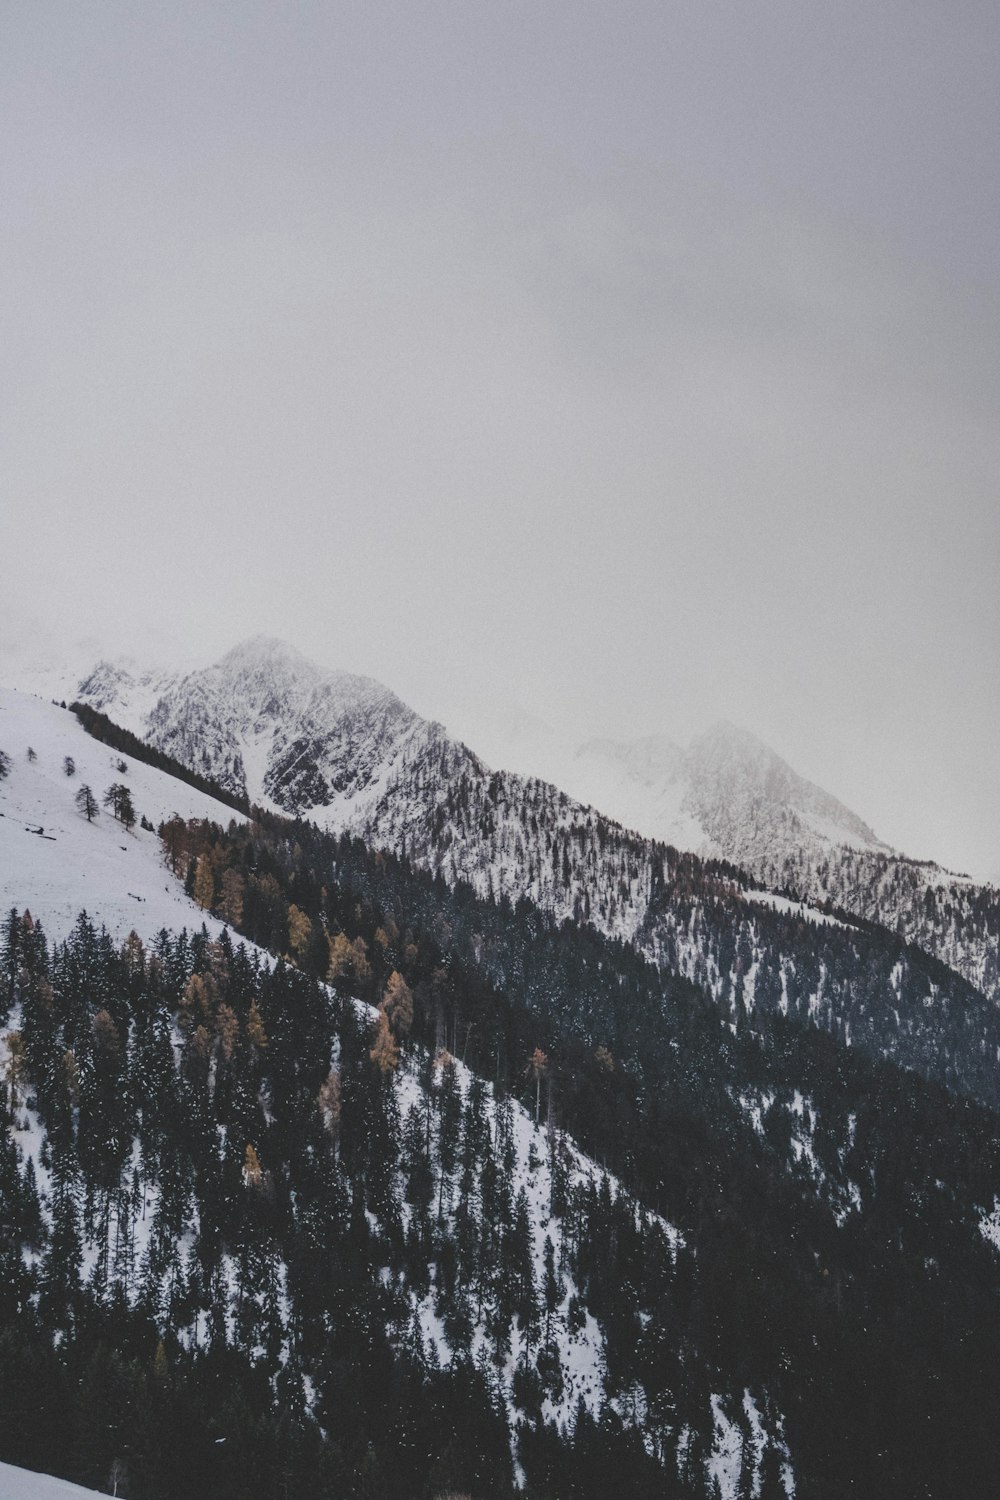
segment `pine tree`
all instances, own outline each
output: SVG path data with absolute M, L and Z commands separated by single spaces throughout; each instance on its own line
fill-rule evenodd
M 22 930 L 19 916 L 16 908 L 11 908 L 0 930 L 0 977 L 3 983 L 3 1010 L 5 1018 L 15 998 L 17 976 L 20 964 L 21 934 Z
M 136 815 L 132 800 L 130 789 L 122 783 L 114 783 L 107 790 L 103 800 L 105 806 L 111 808 L 114 817 L 127 829 L 131 829 L 136 821 Z
M 462 1097 L 458 1082 L 456 1063 L 451 1055 L 445 1052 L 439 1055 L 437 1061 L 439 1073 L 437 1100 L 439 1123 L 438 1154 L 439 1158 L 438 1219 L 442 1220 L 445 1182 L 453 1171 L 459 1142 L 462 1113 Z
M 317 1102 L 326 1130 L 335 1144 L 339 1134 L 341 1111 L 341 1082 L 339 1070 L 332 1067 L 320 1090 Z
M 256 1192 L 262 1189 L 264 1182 L 264 1175 L 256 1149 L 253 1145 L 248 1143 L 246 1147 L 242 1172 L 242 1177 L 245 1187 Z
M 20 1031 L 10 1031 L 5 1038 L 8 1052 L 7 1073 L 9 1096 L 10 1117 L 13 1122 L 17 1113 L 19 1088 L 25 1077 L 26 1063 L 24 1038 Z
M 66 1330 L 73 1326 L 80 1296 L 80 1270 L 82 1263 L 82 1249 L 77 1204 L 77 1183 L 73 1164 L 62 1152 L 53 1154 L 52 1225 L 49 1245 L 41 1266 L 39 1312 L 49 1328 Z
M 353 951 L 351 943 L 344 932 L 339 932 L 328 938 L 329 960 L 327 978 L 330 983 L 335 983 L 344 975 L 350 971 L 353 961 Z
M 238 931 L 243 920 L 244 892 L 244 883 L 242 877 L 237 870 L 228 867 L 222 876 L 221 893 L 218 910 L 223 920 Z
M 268 1039 L 259 1007 L 256 998 L 251 1001 L 246 1023 L 246 1037 L 250 1044 L 260 1053 L 268 1047 Z
M 535 1118 L 536 1126 L 539 1122 L 540 1116 L 540 1100 L 541 1080 L 549 1072 L 549 1060 L 547 1054 L 540 1048 L 536 1047 L 529 1061 L 525 1071 L 534 1077 L 536 1085 Z
M 82 815 L 86 817 L 88 822 L 92 822 L 99 812 L 98 804 L 92 790 L 88 784 L 82 784 L 75 795 L 75 805 Z
M 561 1301 L 562 1293 L 561 1284 L 556 1272 L 554 1247 L 551 1238 L 546 1234 L 544 1253 L 544 1298 L 546 1314 L 546 1323 L 545 1336 L 547 1342 L 551 1335 L 551 1320 Z
M 68 755 L 64 759 L 63 766 L 65 775 L 69 778 L 73 777 L 76 773 L 76 766 L 75 761 L 72 756 Z

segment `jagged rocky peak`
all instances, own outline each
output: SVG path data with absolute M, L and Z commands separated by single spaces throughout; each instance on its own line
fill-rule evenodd
M 235 645 L 216 664 L 214 670 L 224 677 L 260 678 L 280 687 L 298 681 L 316 682 L 323 674 L 320 669 L 297 649 L 281 639 L 263 634 L 259 634 Z
M 96 709 L 114 716 L 128 727 L 140 724 L 160 695 L 176 682 L 178 674 L 161 668 L 143 667 L 130 658 L 109 659 L 104 658 L 78 683 L 75 695 Z
M 365 676 L 322 668 L 285 641 L 260 634 L 236 645 L 217 662 L 153 684 L 137 693 L 137 678 L 126 663 L 101 663 L 81 685 L 80 696 L 192 768 L 215 779 L 228 790 L 294 814 L 332 808 L 327 822 L 335 823 L 358 811 L 358 798 L 382 784 L 407 747 L 422 739 L 432 740 L 441 731 L 421 719 L 385 686 Z
M 101 659 L 79 684 L 80 695 L 96 709 L 102 711 L 108 704 L 116 702 L 134 683 L 133 673 L 121 661 L 117 662 Z
M 227 688 L 253 717 L 277 717 L 297 708 L 322 708 L 325 713 L 349 713 L 361 708 L 371 709 L 381 707 L 390 714 L 402 713 L 417 718 L 389 688 L 369 677 L 321 667 L 285 641 L 262 634 L 249 639 L 232 648 L 216 665 L 185 679 L 185 687 L 203 684 L 214 692 Z

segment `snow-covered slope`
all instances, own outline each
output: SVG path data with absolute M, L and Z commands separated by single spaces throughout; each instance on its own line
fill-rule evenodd
M 723 858 L 750 868 L 764 855 L 776 860 L 791 848 L 845 846 L 887 850 L 869 826 L 833 796 L 796 773 L 782 758 L 747 730 L 722 721 L 683 747 L 660 735 L 632 741 L 593 739 L 572 750 L 556 751 L 554 737 L 513 744 L 513 760 L 502 758 L 497 762 L 523 774 L 545 775 L 574 797 L 644 835 L 708 857 Z
M 0 910 L 28 908 L 53 937 L 66 935 L 83 906 L 119 938 L 134 930 L 150 941 L 162 927 L 180 928 L 204 917 L 165 869 L 158 835 L 139 826 L 142 817 L 155 827 L 173 814 L 226 824 L 238 814 L 195 789 L 139 761 L 127 761 L 128 771 L 119 771 L 120 754 L 86 734 L 71 712 L 27 695 L 0 688 L 0 747 L 10 759 L 10 771 L 0 783 Z M 74 805 L 81 786 L 89 784 L 99 805 L 111 784 L 124 783 L 130 790 L 138 823 L 128 833 L 104 807 L 91 823 Z M 66 757 L 74 762 L 74 775 L 66 775 Z M 210 931 L 222 926 L 207 916 Z
M 0 1463 L 0 1500 L 95 1500 L 99 1493 L 46 1474 L 37 1473 L 8 1464 Z

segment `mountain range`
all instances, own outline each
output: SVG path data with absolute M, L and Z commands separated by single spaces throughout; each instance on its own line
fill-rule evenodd
M 657 843 L 736 865 L 763 886 L 800 903 L 826 904 L 893 930 L 952 967 L 991 999 L 1000 996 L 1000 897 L 995 888 L 894 851 L 837 798 L 806 780 L 751 733 L 723 722 L 682 748 L 662 738 L 626 743 L 591 741 L 567 758 L 539 748 L 537 759 L 560 779 L 493 770 L 440 725 L 421 718 L 388 689 L 367 678 L 321 668 L 281 641 L 259 636 L 238 646 L 213 666 L 174 675 L 102 660 L 68 691 L 183 763 L 263 807 L 310 818 L 326 829 L 352 832 L 493 894 L 528 895 L 559 916 L 585 916 L 606 931 L 633 938 L 644 920 L 649 889 L 633 870 L 605 857 L 609 845 L 621 846 L 622 832 L 601 835 L 599 852 L 576 858 L 591 828 L 629 830 L 647 847 Z M 463 838 L 450 838 L 440 819 L 440 805 L 451 799 L 463 806 Z M 532 837 L 535 827 L 563 848 L 561 870 Z M 536 759 L 523 745 L 522 764 Z
M 721 725 L 684 749 L 660 741 L 583 747 L 570 785 L 490 767 L 459 739 L 372 680 L 319 668 L 283 643 L 256 638 L 206 669 L 155 672 L 105 660 L 61 689 L 77 708 L 0 690 L 0 1001 L 10 1014 L 1 1056 L 8 1127 L 0 1142 L 0 1458 L 150 1500 L 312 1493 L 327 1500 L 461 1496 L 601 1500 L 611 1491 L 699 1500 L 990 1493 L 1000 1475 L 993 1423 L 1000 1273 L 1000 1011 L 986 981 L 996 962 L 996 892 L 890 851 L 862 821 L 744 731 Z M 661 837 L 685 827 L 686 850 Z

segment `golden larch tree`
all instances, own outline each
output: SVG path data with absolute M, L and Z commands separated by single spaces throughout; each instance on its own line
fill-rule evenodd
M 385 1011 L 379 1011 L 375 1043 L 369 1055 L 384 1075 L 394 1071 L 399 1066 L 400 1052 L 398 1043 L 393 1035 Z
M 400 1037 L 407 1037 L 412 1027 L 414 1011 L 412 991 L 400 973 L 394 970 L 389 977 L 380 1007 L 387 1017 L 395 1034 Z

